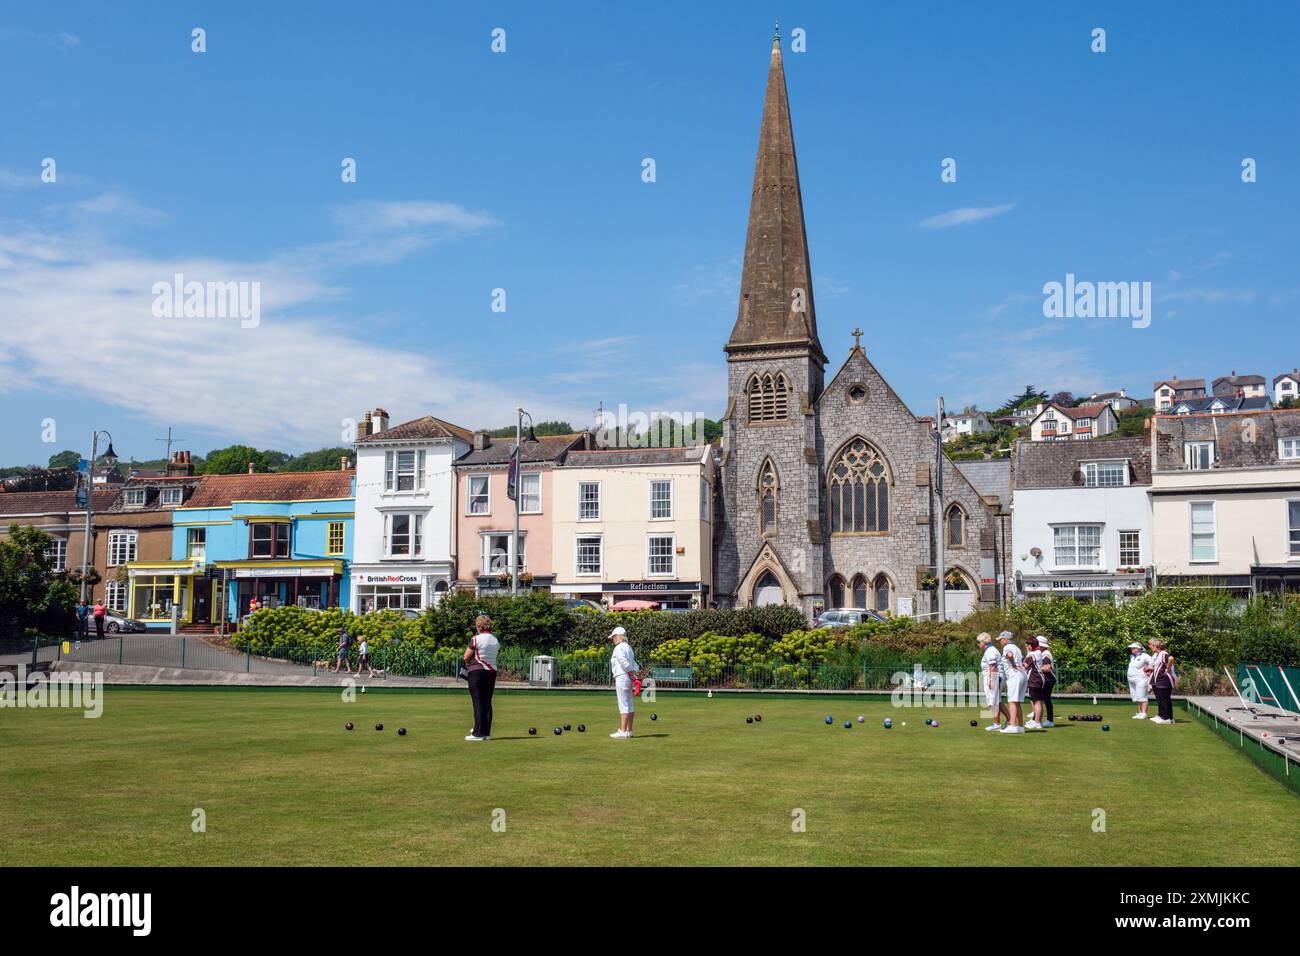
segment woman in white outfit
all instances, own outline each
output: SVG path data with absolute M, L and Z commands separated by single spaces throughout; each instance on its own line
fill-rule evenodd
M 1151 665 L 1152 658 L 1143 650 L 1141 643 L 1134 642 L 1127 646 L 1131 655 L 1128 667 L 1127 676 L 1131 699 L 1138 707 L 1138 712 L 1133 715 L 1133 719 L 1147 719 Z
M 1002 729 L 1000 733 L 1021 734 L 1025 733 L 1023 706 L 1027 683 L 1027 672 L 1025 667 L 1023 654 L 1020 649 L 1013 641 L 1013 635 L 1008 631 L 1002 631 L 999 636 L 999 642 L 1002 648 L 1002 662 L 1007 691 L 1007 702 L 1010 716 L 1007 726 Z
M 620 730 L 610 735 L 614 739 L 625 739 L 633 737 L 634 699 L 634 678 L 640 670 L 630 646 L 626 641 L 626 630 L 621 626 L 615 628 L 611 633 L 610 638 L 614 643 L 611 665 L 620 715 Z
M 984 689 L 986 705 L 993 716 L 993 722 L 984 729 L 987 731 L 998 731 L 1002 729 L 1002 717 L 1008 714 L 1006 706 L 1001 700 L 1002 686 L 1002 678 L 1001 655 L 990 634 L 982 632 L 976 637 L 981 653 L 979 673 Z

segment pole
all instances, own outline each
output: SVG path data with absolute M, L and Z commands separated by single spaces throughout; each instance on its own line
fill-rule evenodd
M 943 502 L 943 465 L 942 432 L 944 413 L 944 402 L 941 395 L 937 401 L 936 435 L 936 488 L 938 521 L 937 534 L 937 557 L 936 574 L 937 620 L 942 623 L 945 619 L 945 536 L 946 532 Z
M 520 468 L 520 452 L 522 440 L 522 425 L 523 409 L 519 406 L 517 418 L 516 441 L 513 454 L 514 458 L 514 521 L 512 543 L 510 554 L 511 568 L 511 591 L 512 597 L 518 597 L 518 584 L 519 570 L 518 563 L 519 541 L 519 504 L 521 479 Z
M 92 431 L 92 441 L 87 475 L 86 502 L 84 524 L 83 553 L 80 587 L 80 601 L 86 601 L 87 577 L 90 553 L 90 547 L 92 528 L 93 504 L 93 476 L 97 451 L 97 431 Z

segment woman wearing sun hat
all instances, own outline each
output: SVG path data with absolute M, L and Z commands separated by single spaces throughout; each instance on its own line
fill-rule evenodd
M 1127 646 L 1131 656 L 1128 664 L 1127 677 L 1131 700 L 1137 704 L 1138 711 L 1133 715 L 1133 719 L 1147 719 L 1151 665 L 1152 659 L 1138 642 L 1133 642 Z

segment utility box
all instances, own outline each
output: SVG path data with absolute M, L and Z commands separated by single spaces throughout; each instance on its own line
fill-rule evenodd
M 531 658 L 530 677 L 530 686 L 549 687 L 554 686 L 555 672 L 555 658 L 551 656 L 539 655 Z

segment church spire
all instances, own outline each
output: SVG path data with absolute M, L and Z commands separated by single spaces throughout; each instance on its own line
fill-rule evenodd
M 725 350 L 731 355 L 755 347 L 787 346 L 807 350 L 824 365 L 825 361 L 817 333 L 803 211 L 778 28 L 774 35 L 762 118 L 742 276 L 738 316 Z

